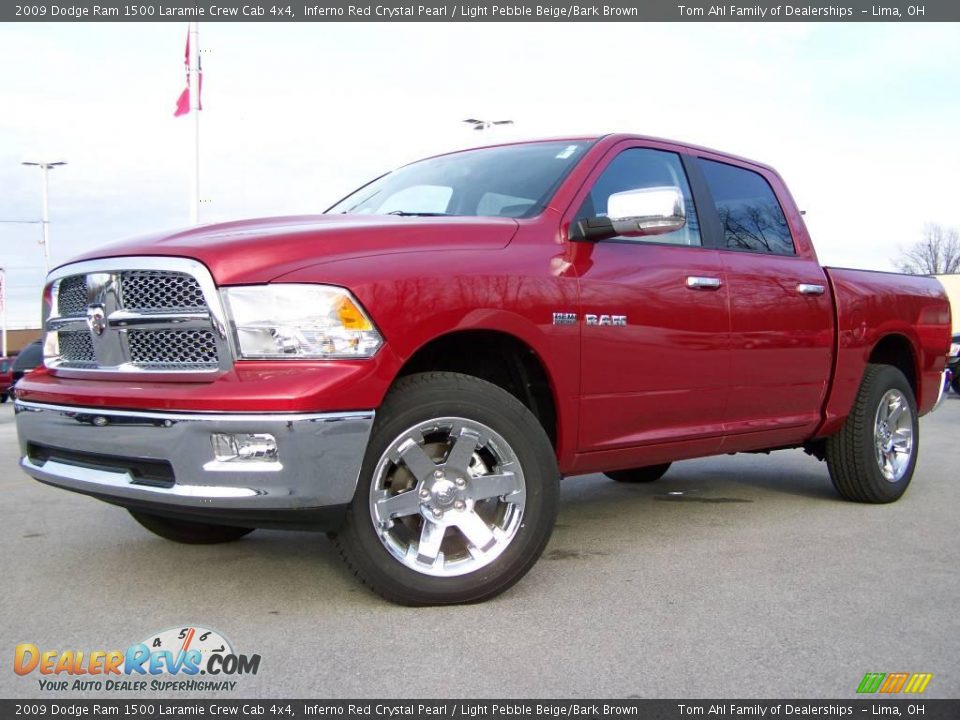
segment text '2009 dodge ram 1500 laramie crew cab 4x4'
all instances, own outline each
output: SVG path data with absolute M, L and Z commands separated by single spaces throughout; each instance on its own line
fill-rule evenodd
M 600 472 L 625 483 L 655 480 L 677 459 L 800 446 L 827 462 L 835 489 L 848 500 L 881 504 L 899 498 L 911 480 L 918 454 L 918 419 L 938 402 L 949 339 L 950 307 L 936 279 L 820 267 L 803 220 L 779 175 L 769 167 L 714 151 L 643 137 L 616 135 L 511 144 L 465 151 L 418 161 L 370 182 L 321 215 L 231 222 L 131 241 L 91 253 L 50 273 L 44 296 L 45 365 L 18 383 L 16 406 L 23 469 L 36 479 L 126 507 L 145 528 L 172 540 L 197 544 L 237 539 L 259 526 L 328 530 L 355 573 L 384 597 L 408 604 L 456 603 L 488 598 L 510 587 L 532 567 L 550 537 L 557 512 L 560 476 Z

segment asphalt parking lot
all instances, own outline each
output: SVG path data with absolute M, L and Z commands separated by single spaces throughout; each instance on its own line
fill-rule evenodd
M 221 697 L 474 697 L 746 697 L 851 698 L 865 672 L 928 672 L 934 674 L 924 698 L 960 696 L 960 395 L 951 394 L 937 412 L 921 420 L 921 458 L 912 486 L 900 502 L 886 506 L 857 505 L 837 499 L 824 466 L 798 451 L 679 462 L 659 483 L 626 487 L 596 475 L 565 480 L 559 524 L 544 557 L 520 585 L 489 603 L 465 607 L 410 609 L 387 604 L 354 581 L 324 535 L 259 531 L 234 544 L 203 547 L 174 545 L 142 530 L 124 511 L 78 495 L 42 486 L 18 471 L 12 405 L 0 405 L 0 521 L 2 588 L 0 595 L 0 697 L 39 697 L 37 676 L 15 676 L 10 663 L 16 643 L 32 642 L 44 649 L 119 650 L 165 628 L 192 624 L 219 629 L 240 652 L 261 654 L 261 670 Z M 47 697 L 81 697 L 86 693 L 52 694 Z

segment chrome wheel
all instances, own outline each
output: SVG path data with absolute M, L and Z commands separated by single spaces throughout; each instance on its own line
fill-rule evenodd
M 369 499 L 370 516 L 380 541 L 393 557 L 409 568 L 426 575 L 445 577 L 464 575 L 489 565 L 506 550 L 520 529 L 526 501 L 526 483 L 516 453 L 500 434 L 480 422 L 457 417 L 442 417 L 418 424 L 402 433 L 390 443 L 374 470 Z
M 883 395 L 876 412 L 874 428 L 874 440 L 876 459 L 881 473 L 888 482 L 898 482 L 904 475 L 910 465 L 913 452 L 913 420 L 911 408 L 906 398 L 900 390 L 890 389 Z

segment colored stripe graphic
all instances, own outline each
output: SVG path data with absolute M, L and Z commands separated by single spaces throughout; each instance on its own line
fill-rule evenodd
M 892 673 L 888 674 L 886 679 L 878 692 L 882 693 L 899 693 L 909 677 L 908 673 L 904 673 Z
M 884 679 L 885 675 L 884 673 L 866 673 L 857 689 L 856 693 L 867 693 L 869 694 L 876 693 Z
M 911 677 L 904 691 L 905 692 L 918 694 L 923 693 L 932 678 L 932 673 L 914 673 Z
M 923 693 L 933 677 L 932 673 L 899 673 L 866 673 L 855 691 L 859 694 L 867 694 L 880 693 L 889 694 L 906 693 L 919 694 Z

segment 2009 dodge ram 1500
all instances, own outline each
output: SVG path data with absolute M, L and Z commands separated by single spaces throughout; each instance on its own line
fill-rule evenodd
M 236 540 L 258 526 L 326 529 L 358 575 L 388 599 L 411 604 L 466 602 L 490 597 L 513 585 L 533 565 L 552 534 L 561 475 L 603 472 L 616 481 L 645 482 L 662 477 L 672 460 L 798 446 L 825 460 L 839 495 L 858 502 L 883 503 L 899 499 L 911 480 L 918 454 L 918 419 L 937 403 L 950 336 L 949 305 L 935 279 L 820 267 L 800 214 L 780 177 L 769 167 L 713 151 L 645 137 L 617 135 L 511 144 L 461 152 L 419 161 L 372 181 L 320 215 L 232 222 L 131 241 L 95 252 L 51 272 L 44 296 L 45 366 L 18 383 L 16 406 L 23 469 L 36 479 L 124 506 L 153 533 L 184 543 Z

